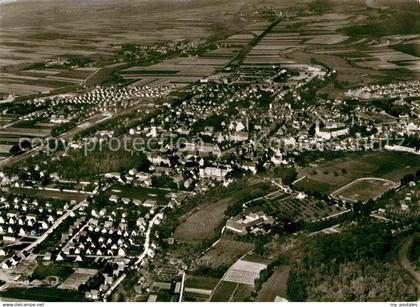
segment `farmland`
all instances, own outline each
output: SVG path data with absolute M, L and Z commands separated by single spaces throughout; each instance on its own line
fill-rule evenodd
M 186 281 L 186 286 L 187 288 L 204 289 L 212 290 L 217 285 L 218 281 L 218 279 L 214 278 L 198 276 L 188 276 L 187 280 Z
M 95 269 L 78 268 L 70 275 L 60 284 L 58 288 L 60 289 L 71 290 L 78 290 L 79 286 L 85 284 L 89 279 L 95 275 L 98 271 Z
M 203 265 L 213 267 L 225 266 L 228 267 L 234 263 L 240 257 L 250 251 L 254 248 L 254 244 L 232 240 L 231 239 L 224 238 L 220 241 L 213 247 L 204 255 L 198 259 L 198 265 Z
M 232 282 L 222 281 L 214 291 L 214 292 L 211 299 L 212 302 L 229 302 L 234 294 L 239 285 L 239 284 Z
M 76 291 L 60 290 L 62 289 L 39 287 L 41 288 L 9 288 L 6 290 L 0 292 L 0 298 L 6 299 L 9 298 L 23 300 L 51 302 L 55 302 L 59 301 L 66 302 L 79 302 L 86 301 L 82 293 Z
M 275 268 L 273 273 L 271 277 L 263 284 L 261 289 L 258 293 L 256 301 L 261 302 L 273 302 L 277 296 L 287 299 L 287 282 L 290 269 L 288 266 L 280 266 Z
M 183 40 L 190 41 L 209 38 L 213 35 L 225 34 L 242 25 L 231 22 L 231 14 L 242 8 L 237 2 L 225 3 L 218 1 L 199 8 L 194 4 L 184 3 L 178 7 L 170 5 L 170 9 L 164 12 L 157 12 L 154 4 L 145 2 L 133 3 L 124 3 L 129 6 L 127 10 L 117 4 L 110 10 L 108 5 L 87 5 L 83 7 L 83 18 L 80 14 L 82 9 L 66 3 L 49 6 L 45 4 L 34 6 L 29 4 L 21 7 L 17 3 L 3 8 L 7 17 L 2 20 L 2 57 L 0 63 L 1 78 L 0 93 L 21 96 L 45 94 L 77 89 L 85 82 L 90 84 L 92 79 L 98 79 L 96 72 L 101 71 L 103 67 L 118 64 L 127 59 L 119 54 L 122 46 L 134 43 L 149 46 Z M 38 27 L 24 27 L 34 22 L 33 14 L 26 14 L 27 18 L 20 19 L 19 27 L 15 27 L 16 21 L 14 14 L 17 7 L 24 12 L 39 12 L 43 17 Z M 227 14 L 222 21 L 216 13 L 221 5 Z M 197 80 L 189 76 L 181 77 L 176 83 L 187 84 L 188 80 Z M 191 59 L 192 65 L 197 64 L 194 59 Z M 163 77 L 158 83 L 166 82 Z M 51 30 L 49 25 L 55 25 Z M 61 34 L 64 28 L 66 34 Z M 180 9 L 183 14 L 178 14 Z

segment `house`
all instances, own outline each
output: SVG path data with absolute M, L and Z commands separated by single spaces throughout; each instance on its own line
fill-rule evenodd
M 12 243 L 16 241 L 16 238 L 13 236 L 3 236 L 3 241 L 8 243 Z
M 155 208 L 157 205 L 157 201 L 155 200 L 147 199 L 143 204 L 143 206 L 150 208 Z
M 88 293 L 90 294 L 86 297 L 92 300 L 98 300 L 99 298 L 99 290 L 92 290 Z
M 239 234 L 242 235 L 247 234 L 247 230 L 244 224 L 240 222 L 238 222 L 238 219 L 232 218 L 226 222 L 226 229 Z
M 248 140 L 249 136 L 247 132 L 243 131 L 236 132 L 236 131 L 229 134 L 229 140 L 233 142 L 240 143 L 238 142 L 243 142 L 247 140 Z
M 116 203 L 118 202 L 118 197 L 116 195 L 112 195 L 109 197 L 109 201 Z
M 169 166 L 171 165 L 169 157 L 165 154 L 162 154 L 154 152 L 148 152 L 147 155 L 148 160 L 153 164 L 156 165 L 160 166 L 161 165 Z
M 201 142 L 197 143 L 191 142 L 185 142 L 181 144 L 181 151 L 193 154 L 199 153 L 197 154 L 201 156 L 206 156 L 213 155 L 219 158 L 222 154 L 220 147 L 216 144 Z
M 257 172 L 257 164 L 256 162 L 248 161 L 250 162 L 245 162 L 242 166 L 242 168 L 248 171 L 250 171 L 254 174 L 258 173 Z
M 343 124 L 332 124 L 328 125 L 324 128 L 320 129 L 319 121 L 317 121 L 316 124 L 315 135 L 325 140 L 328 140 L 332 138 L 336 138 L 342 136 L 343 136 L 349 133 L 349 129 Z
M 199 173 L 201 178 L 206 178 L 223 179 L 231 170 L 230 166 L 206 166 L 208 167 L 200 168 Z
M 127 256 L 126 255 L 125 251 L 121 248 L 119 248 L 118 251 L 118 256 L 123 257 Z
M 141 206 L 142 205 L 142 201 L 141 201 L 137 199 L 133 199 L 131 200 L 134 205 L 137 206 Z
M 12 266 L 12 264 L 10 260 L 7 260 L 4 262 L 3 263 L 1 268 L 4 270 L 7 270 L 11 268 Z
M 282 154 L 278 148 L 274 153 L 272 157 L 271 158 L 271 162 L 275 165 L 277 166 L 282 164 L 283 158 Z
M 239 216 L 230 218 L 226 224 L 226 229 L 241 235 L 248 233 L 248 229 L 258 225 L 264 224 L 269 225 L 273 225 L 275 222 L 274 218 L 270 216 L 266 216 L 263 211 L 258 211 L 260 212 L 247 214 L 243 217 Z M 255 232 L 259 230 L 254 230 Z

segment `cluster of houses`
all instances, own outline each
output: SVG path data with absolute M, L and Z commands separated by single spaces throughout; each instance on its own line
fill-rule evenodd
M 82 288 L 85 288 L 85 298 L 92 301 L 97 301 L 101 299 L 113 285 L 115 281 L 123 275 L 126 270 L 130 260 L 123 259 L 116 261 L 107 259 L 105 263 L 101 265 L 104 267 L 103 272 L 97 274 L 102 274 L 100 279 L 101 283 L 97 286 L 93 287 L 90 289 L 85 286 Z
M 144 241 L 144 233 L 147 227 L 147 217 L 139 217 L 134 222 L 132 217 L 137 215 L 136 212 L 129 212 L 125 210 L 108 210 L 104 208 L 99 210 L 93 209 L 90 212 L 90 218 L 78 232 L 72 237 L 68 241 L 62 249 L 62 253 L 67 257 L 72 256 L 82 261 L 83 257 L 125 257 L 136 252 L 141 253 Z
M 383 85 L 369 85 L 353 90 L 349 90 L 344 94 L 348 97 L 359 99 L 369 99 L 392 98 L 420 97 L 420 81 L 416 80 L 411 81 L 402 81 L 394 83 Z
M 43 201 L 36 199 L 21 197 L 13 197 L 8 199 L 3 196 L 0 199 L 0 233 L 4 244 L 10 244 L 15 242 L 22 238 L 36 238 L 41 235 L 54 224 L 54 222 L 68 210 L 72 205 L 71 203 L 62 201 Z

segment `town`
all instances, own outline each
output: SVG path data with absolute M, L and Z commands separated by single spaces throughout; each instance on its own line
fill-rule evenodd
M 283 1 L 252 1 L 208 4 L 205 0 L 174 6 L 161 16 L 150 4 L 127 4 L 132 10 L 116 11 L 115 23 L 134 20 L 142 9 L 152 12 L 144 20 L 160 22 L 133 25 L 133 31 L 121 25 L 95 42 L 90 31 L 110 27 L 109 20 L 101 18 L 102 25 L 81 19 L 72 24 L 71 34 L 29 32 L 35 55 L 24 55 L 26 47 L 13 40 L 18 28 L 1 29 L 6 39 L 0 66 L 0 301 L 207 302 L 364 301 L 418 301 L 420 291 L 420 233 L 420 103 L 419 2 L 409 0 L 400 6 L 391 0 L 338 2 L 333 0 Z M 86 6 L 84 14 L 96 16 L 98 9 L 107 14 L 112 4 Z M 11 12 L 25 3 L 0 4 Z M 50 21 L 64 27 L 70 21 Z M 55 47 L 45 36 L 58 41 Z M 78 26 L 88 26 L 78 33 Z M 17 60 L 10 54 L 15 49 Z

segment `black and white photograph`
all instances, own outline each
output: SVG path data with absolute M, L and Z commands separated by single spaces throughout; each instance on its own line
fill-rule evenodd
M 323 306 L 330 301 L 336 306 L 365 305 L 388 307 L 417 307 L 420 301 L 420 0 L 0 0 L 0 307 L 56 307 L 65 302 L 96 306 L 102 303 L 131 303 L 232 304 L 267 303 Z

